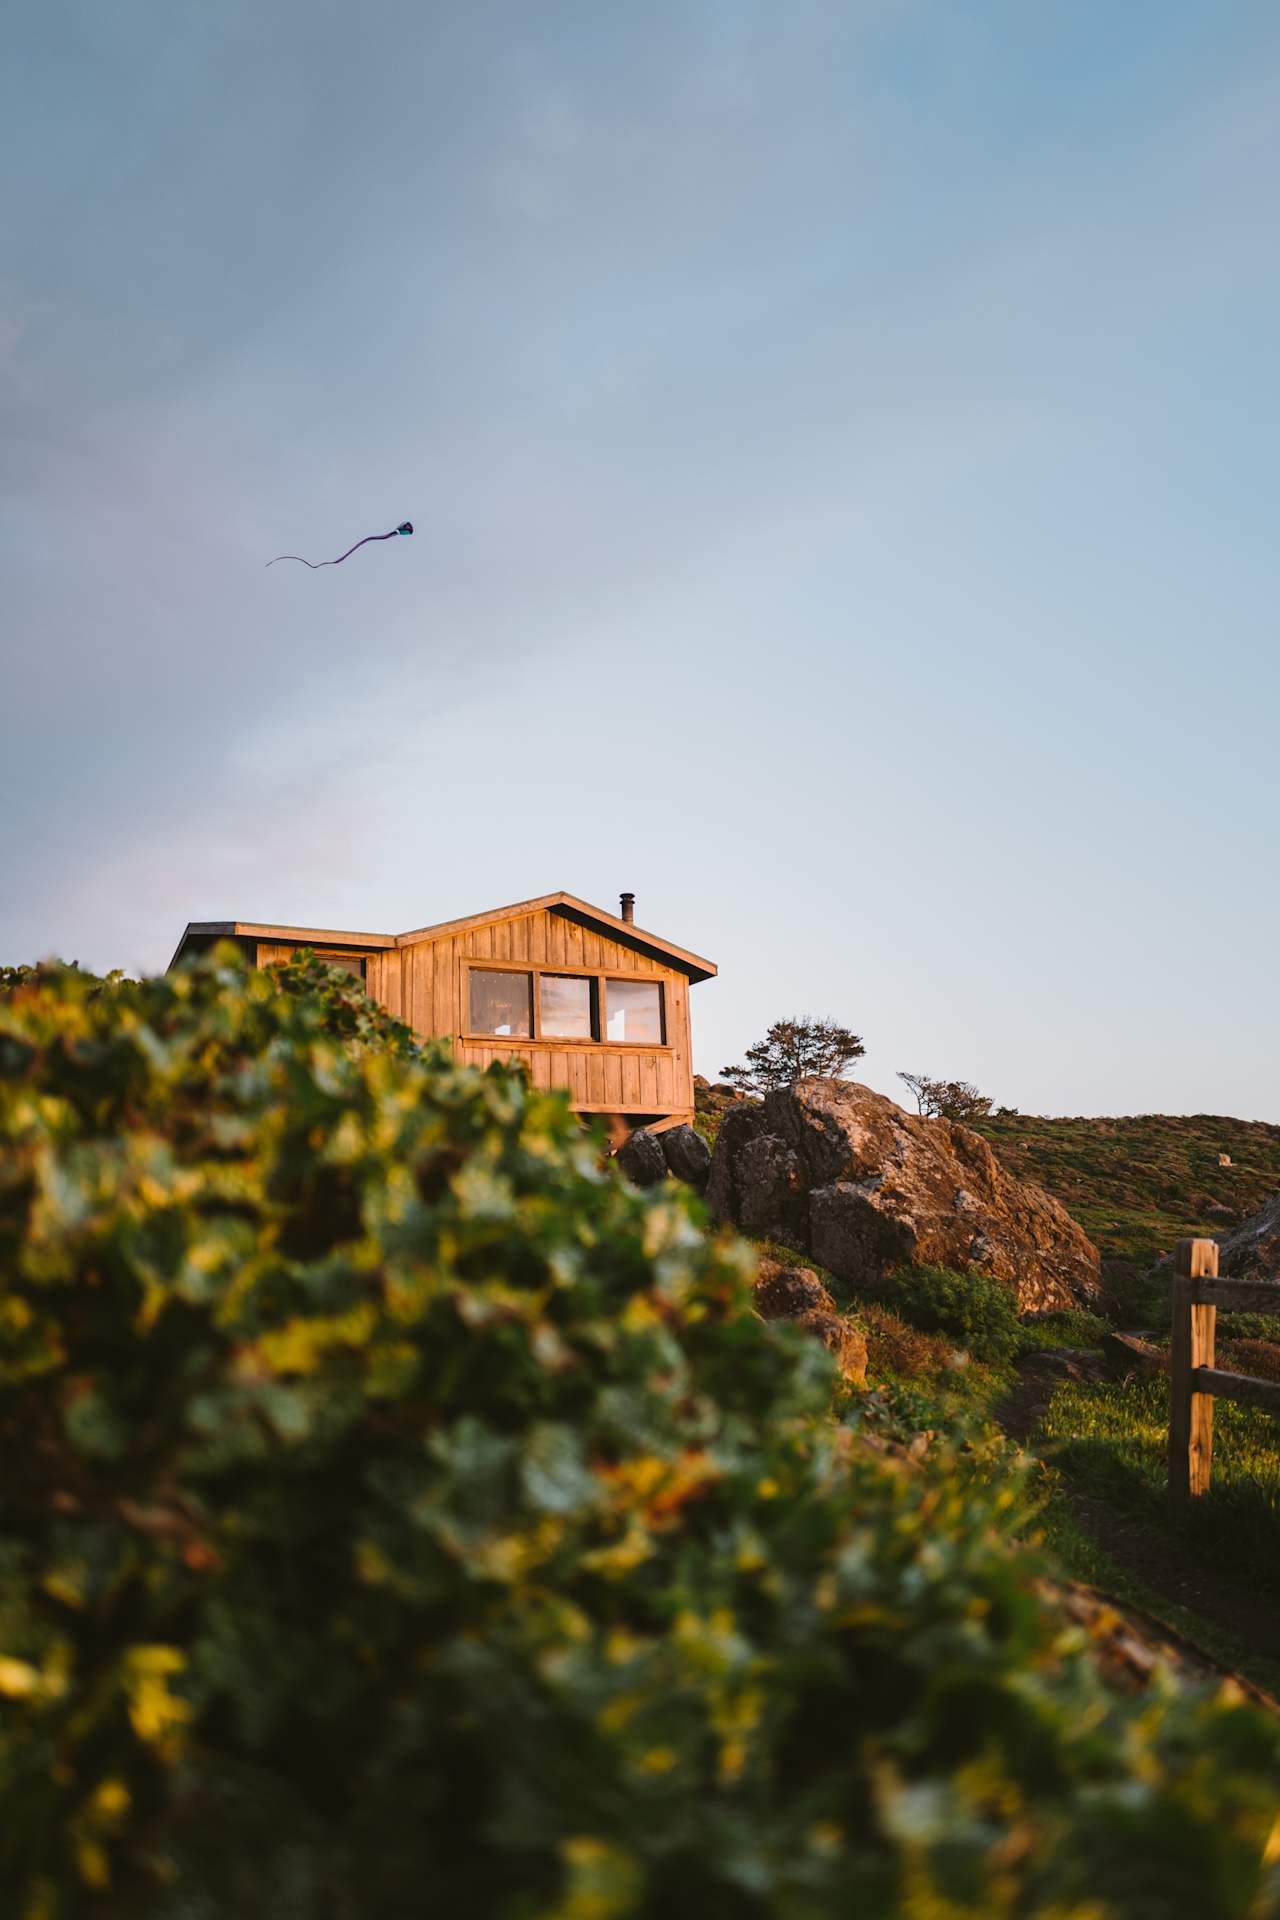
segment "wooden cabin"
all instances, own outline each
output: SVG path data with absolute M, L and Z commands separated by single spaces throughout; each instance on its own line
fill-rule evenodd
M 623 893 L 616 916 L 563 891 L 398 935 L 234 922 L 189 923 L 169 966 L 224 939 L 236 942 L 256 966 L 280 962 L 304 947 L 359 976 L 372 997 L 422 1036 L 450 1037 L 459 1060 L 482 1067 L 495 1060 L 521 1060 L 536 1086 L 565 1088 L 580 1112 L 619 1116 L 628 1128 L 646 1125 L 659 1130 L 692 1119 L 694 1106 L 689 987 L 716 974 L 715 964 L 633 924 L 634 896 Z

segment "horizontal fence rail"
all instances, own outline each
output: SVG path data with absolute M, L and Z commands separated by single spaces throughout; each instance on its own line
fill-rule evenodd
M 1176 1245 L 1170 1366 L 1169 1485 L 1172 1500 L 1179 1505 L 1208 1491 L 1212 1466 L 1213 1404 L 1215 1397 L 1280 1413 L 1280 1383 L 1219 1369 L 1214 1365 L 1217 1308 L 1271 1312 L 1280 1311 L 1280 1286 L 1218 1277 L 1218 1243 L 1208 1239 L 1183 1239 Z

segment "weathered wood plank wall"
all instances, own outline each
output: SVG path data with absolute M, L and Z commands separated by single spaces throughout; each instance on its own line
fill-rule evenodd
M 448 935 L 393 949 L 372 950 L 366 954 L 366 985 L 370 995 L 423 1036 L 451 1037 L 459 1060 L 482 1067 L 496 1060 L 520 1059 L 527 1064 L 534 1086 L 564 1088 L 581 1110 L 662 1115 L 693 1114 L 692 1060 L 688 977 L 681 971 L 660 965 L 624 945 L 545 908 L 521 917 L 472 926 Z M 600 974 L 609 977 L 658 981 L 663 988 L 667 1042 L 659 1047 L 633 1043 L 468 1037 L 468 965 L 474 963 Z M 259 943 L 258 963 L 264 965 L 287 958 L 294 948 L 278 943 Z

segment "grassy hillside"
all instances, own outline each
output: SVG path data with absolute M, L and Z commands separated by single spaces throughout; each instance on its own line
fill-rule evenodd
M 1182 1116 L 1152 1115 L 1116 1118 L 1050 1118 L 1023 1116 L 986 1120 L 979 1127 L 1012 1172 L 1038 1182 L 1065 1205 L 1108 1258 L 1147 1266 L 1184 1234 L 1217 1235 L 1230 1230 L 1280 1189 L 1280 1126 L 1208 1115 Z M 1231 1157 L 1229 1168 L 1217 1164 L 1223 1152 Z

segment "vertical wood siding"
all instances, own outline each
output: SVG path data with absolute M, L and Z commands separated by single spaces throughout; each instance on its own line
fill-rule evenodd
M 519 1059 L 527 1065 L 535 1088 L 565 1088 L 577 1107 L 660 1116 L 693 1112 L 688 978 L 682 972 L 660 966 L 607 936 L 543 909 L 517 919 L 476 926 L 452 935 L 398 949 L 371 950 L 366 956 L 366 985 L 371 996 L 424 1037 L 452 1037 L 459 1060 L 482 1067 L 496 1060 Z M 562 1046 L 502 1039 L 467 1040 L 467 963 L 488 961 L 661 981 L 665 993 L 666 1045 L 658 1048 L 602 1042 Z M 261 966 L 290 957 L 293 946 L 263 943 L 257 950 Z

